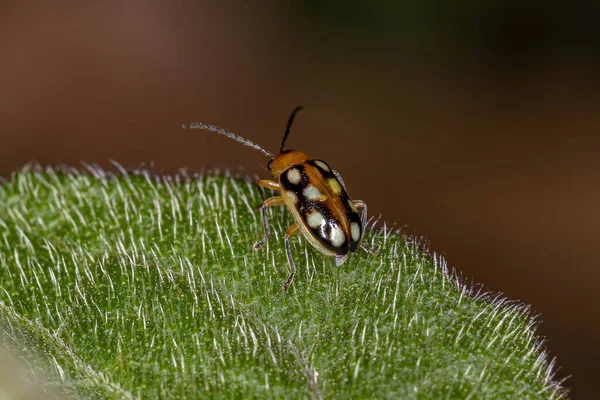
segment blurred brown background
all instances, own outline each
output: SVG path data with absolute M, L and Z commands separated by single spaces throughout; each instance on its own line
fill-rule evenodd
M 288 145 L 327 161 L 342 173 L 353 197 L 367 200 L 371 214 L 383 214 L 383 219 L 429 240 L 431 249 L 441 253 L 468 280 L 532 305 L 542 322 L 540 330 L 559 366 L 558 379 L 568 376 L 573 398 L 592 398 L 600 328 L 599 300 L 600 224 L 599 94 L 600 32 L 595 8 L 574 6 L 530 5 L 491 0 L 474 4 L 440 4 L 433 6 L 420 2 L 304 1 L 170 2 L 130 1 L 28 3 L 4 0 L 0 8 L 0 176 L 6 177 L 29 161 L 80 166 L 80 160 L 109 167 L 111 158 L 130 168 L 153 162 L 156 171 L 174 172 L 179 168 L 228 167 L 266 176 L 264 156 L 217 135 L 179 129 L 183 122 L 202 121 L 227 128 L 276 151 L 290 111 L 299 103 L 307 108 L 296 120 Z

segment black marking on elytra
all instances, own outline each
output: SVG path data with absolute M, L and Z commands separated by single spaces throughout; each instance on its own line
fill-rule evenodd
M 308 213 L 314 210 L 319 211 L 325 218 L 329 219 L 334 218 L 329 208 L 326 204 L 319 201 L 309 200 L 304 200 L 303 202 L 304 206 L 303 210 L 300 211 L 305 219 Z
M 360 215 L 356 212 L 352 212 L 347 215 L 347 216 L 350 223 L 355 222 L 357 222 L 361 227 L 362 229 L 362 224 L 361 222 Z
M 346 192 L 342 186 L 342 190 L 339 196 L 342 203 L 343 204 L 347 214 L 348 215 L 354 212 L 353 211 L 350 205 L 351 200 Z
M 336 178 L 332 171 L 334 171 L 332 169 L 325 161 L 316 159 L 318 160 L 310 160 L 306 162 L 320 171 L 323 176 L 324 179 Z M 329 171 L 324 170 L 324 169 L 317 164 L 316 161 L 319 161 L 323 163 L 328 166 L 329 170 Z

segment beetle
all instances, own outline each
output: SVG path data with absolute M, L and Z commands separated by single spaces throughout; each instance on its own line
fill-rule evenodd
M 313 159 L 303 152 L 284 148 L 296 114 L 304 108 L 297 106 L 289 117 L 278 156 L 261 146 L 232 132 L 215 126 L 202 123 L 191 123 L 182 125 L 184 129 L 201 129 L 221 134 L 259 151 L 271 159 L 267 166 L 275 180 L 261 179 L 256 183 L 260 186 L 280 193 L 276 196 L 266 199 L 260 207 L 264 229 L 263 239 L 253 245 L 255 250 L 262 248 L 271 234 L 266 208 L 285 205 L 292 215 L 294 221 L 285 234 L 284 239 L 287 259 L 291 274 L 282 286 L 283 291 L 287 291 L 293 280 L 296 270 L 292 255 L 289 239 L 300 232 L 311 245 L 325 255 L 334 257 L 336 266 L 342 265 L 351 253 L 360 248 L 373 255 L 378 255 L 377 251 L 362 244 L 367 215 L 367 204 L 361 200 L 351 200 L 347 193 L 345 185 L 339 173 L 331 168 L 324 160 Z

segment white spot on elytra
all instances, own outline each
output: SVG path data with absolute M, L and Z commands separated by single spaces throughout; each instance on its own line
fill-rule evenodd
M 315 210 L 315 211 L 310 212 L 307 216 L 307 224 L 312 228 L 317 228 L 321 225 L 324 220 L 323 216 L 320 212 Z
M 307 199 L 312 200 L 318 200 L 322 198 L 323 196 L 322 192 L 317 188 L 314 185 L 310 184 L 303 190 L 303 194 Z
M 331 172 L 330 168 L 328 166 L 325 162 L 318 160 L 314 162 L 322 169 L 327 172 Z
M 294 192 L 290 191 L 286 191 L 285 193 L 288 198 L 294 203 L 296 204 L 298 202 L 298 198 L 296 194 Z
M 330 239 L 331 244 L 335 247 L 339 247 L 343 245 L 346 239 L 345 235 L 341 228 L 337 225 L 333 225 L 331 230 Z
M 295 184 L 296 184 L 300 183 L 302 177 L 300 171 L 296 168 L 292 168 L 287 171 L 287 177 L 290 183 Z
M 360 231 L 360 227 L 358 223 L 356 222 L 352 222 L 351 225 L 351 232 L 352 240 L 356 242 L 360 239 L 361 232 Z

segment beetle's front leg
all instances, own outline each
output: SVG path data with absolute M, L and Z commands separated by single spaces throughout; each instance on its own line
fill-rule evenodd
M 290 269 L 290 274 L 287 280 L 282 287 L 282 290 L 285 292 L 293 281 L 294 276 L 296 271 L 292 256 L 290 243 L 289 238 L 299 232 L 299 226 L 295 223 L 290 226 L 285 235 L 284 242 L 285 240 L 286 254 L 287 258 Z
M 262 180 L 262 179 L 257 182 L 258 186 L 264 187 L 275 191 L 281 191 L 281 188 L 278 182 L 270 180 Z
M 264 201 L 261 207 L 261 212 L 264 229 L 264 235 L 262 240 L 254 244 L 253 246 L 255 250 L 262 248 L 267 241 L 270 235 L 270 229 L 268 220 L 267 215 L 267 207 L 278 206 L 285 204 L 284 200 L 282 196 L 274 196 Z
M 372 249 L 364 244 L 362 240 L 364 236 L 364 233 L 366 229 L 367 217 L 367 206 L 365 202 L 361 200 L 354 200 L 353 203 L 357 209 L 357 210 L 361 210 L 361 215 L 362 233 L 360 245 L 361 249 L 373 255 L 379 255 L 379 251 Z

